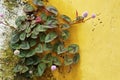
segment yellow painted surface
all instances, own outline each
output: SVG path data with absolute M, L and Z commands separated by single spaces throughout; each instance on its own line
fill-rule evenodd
M 76 9 L 79 13 L 79 15 L 84 11 L 86 11 L 86 9 L 89 13 L 89 17 L 92 13 L 93 12 L 99 14 L 100 12 L 100 14 L 96 19 L 92 19 L 84 23 L 75 25 L 70 29 L 71 35 L 70 39 L 69 39 L 68 43 L 75 43 L 79 44 L 80 48 L 80 52 L 81 58 L 79 64 L 73 66 L 72 71 L 69 73 L 65 73 L 61 74 L 56 72 L 54 73 L 56 76 L 57 80 L 120 80 L 120 0 L 49 0 L 52 5 L 56 6 L 59 10 L 60 13 L 63 13 L 68 15 L 72 18 L 76 17 L 75 16 L 75 13 Z
M 93 12 L 99 14 L 100 12 L 100 16 L 99 16 L 95 19 L 93 19 L 81 24 L 78 24 L 74 26 L 70 29 L 71 33 L 71 39 L 68 41 L 71 43 L 75 43 L 79 44 L 80 48 L 80 53 L 81 57 L 80 62 L 78 65 L 75 65 L 70 73 L 60 74 L 58 74 L 57 79 L 58 80 L 120 80 L 120 0 L 49 0 L 51 4 L 57 7 L 58 8 L 60 13 L 63 13 L 68 15 L 72 18 L 76 17 L 75 16 L 75 12 L 76 10 L 81 14 L 82 12 L 87 10 L 89 13 L 89 17 L 92 13 Z

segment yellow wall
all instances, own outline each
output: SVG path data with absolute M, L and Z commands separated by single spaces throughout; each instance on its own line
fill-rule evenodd
M 55 74 L 57 75 L 57 80 L 120 80 L 120 35 L 119 37 L 120 31 L 120 0 L 49 0 L 51 4 L 57 7 L 58 8 L 60 13 L 63 13 L 68 15 L 73 18 L 74 16 L 75 18 L 75 13 L 76 9 L 80 15 L 82 12 L 87 10 L 91 16 L 92 11 L 93 12 L 99 14 L 100 12 L 100 16 L 99 16 L 95 19 L 93 19 L 81 24 L 78 24 L 74 26 L 70 29 L 71 33 L 71 38 L 68 42 L 72 43 L 76 43 L 79 44 L 80 48 L 80 53 L 81 57 L 80 62 L 78 65 L 75 65 L 70 73 L 59 74 Z

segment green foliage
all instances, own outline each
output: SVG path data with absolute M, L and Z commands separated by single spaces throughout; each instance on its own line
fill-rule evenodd
M 51 6 L 45 6 L 44 1 L 45 0 L 33 0 L 34 4 L 37 6 L 37 10 L 35 11 L 34 7 L 32 5 L 26 4 L 23 10 L 26 14 L 26 16 L 19 16 L 16 20 L 15 22 L 18 28 L 14 31 L 13 32 L 10 43 L 10 47 L 14 50 L 12 51 L 19 50 L 20 52 L 20 54 L 15 55 L 19 58 L 19 62 L 16 65 L 14 69 L 14 71 L 17 75 L 16 77 L 21 76 L 24 78 L 32 78 L 38 76 L 42 76 L 45 71 L 53 65 L 60 66 L 66 65 L 66 66 L 74 64 L 78 62 L 80 58 L 79 51 L 79 46 L 76 44 L 72 44 L 67 47 L 65 44 L 65 43 L 68 39 L 70 35 L 69 30 L 68 30 L 71 26 L 72 20 L 66 15 L 61 15 L 61 18 L 65 21 L 63 22 L 59 21 L 58 17 L 58 11 L 55 7 Z M 37 12 L 41 13 L 37 15 L 36 14 Z M 32 73 L 29 73 L 30 70 L 32 70 Z M 36 21 L 39 20 L 40 18 L 40 22 L 38 21 Z M 64 65 L 63 63 L 64 61 Z M 38 18 L 39 16 L 39 19 Z M 62 56 L 64 57 L 61 57 Z

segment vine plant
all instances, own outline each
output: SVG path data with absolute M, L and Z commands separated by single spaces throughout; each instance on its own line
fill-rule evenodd
M 34 77 L 41 77 L 46 70 L 52 68 L 50 69 L 55 70 L 57 66 L 58 68 L 64 65 L 67 66 L 78 63 L 79 59 L 80 59 L 79 50 L 79 46 L 76 44 L 71 44 L 67 46 L 65 44 L 70 35 L 70 34 L 68 29 L 74 24 L 83 22 L 85 17 L 88 14 L 84 14 L 84 16 L 78 16 L 78 14 L 76 11 L 76 16 L 75 20 L 71 20 L 69 16 L 62 14 L 61 16 L 59 13 L 57 9 L 53 6 L 47 5 L 45 4 L 46 0 L 33 0 L 33 2 L 36 7 L 34 7 L 31 5 L 27 3 L 23 9 L 26 14 L 27 15 L 19 16 L 15 21 L 17 28 L 13 31 L 10 43 L 10 47 L 11 47 L 15 55 L 18 56 L 19 60 L 13 70 L 16 74 L 16 80 L 18 76 L 19 77 L 22 77 L 28 80 L 32 79 Z

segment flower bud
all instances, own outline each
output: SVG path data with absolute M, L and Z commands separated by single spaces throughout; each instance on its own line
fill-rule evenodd
M 30 70 L 29 73 L 32 74 L 33 72 L 34 71 Z
M 35 21 L 36 23 L 40 23 L 42 21 L 40 17 L 38 17 L 40 16 L 36 17 Z
M 57 66 L 56 68 L 56 65 L 52 65 L 51 68 L 52 71 L 56 70 Z
M 93 13 L 91 16 L 91 18 L 95 18 L 96 16 L 97 15 Z
M 20 51 L 19 50 L 15 50 L 14 53 L 14 55 L 19 55 L 20 53 Z
M 84 17 L 84 18 L 88 16 L 88 12 L 86 10 L 84 13 L 83 11 L 82 17 Z

